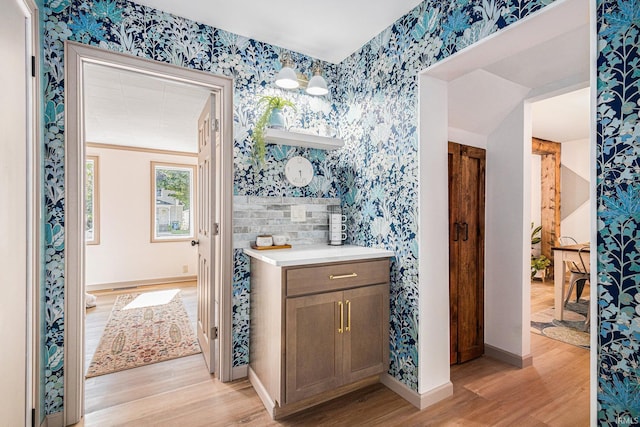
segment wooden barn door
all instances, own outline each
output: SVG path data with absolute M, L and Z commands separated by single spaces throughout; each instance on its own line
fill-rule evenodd
M 485 200 L 485 167 L 486 155 L 485 150 L 449 142 L 449 223 L 450 237 L 449 241 L 450 261 L 450 331 L 451 335 L 450 364 L 461 363 L 480 356 L 484 353 L 484 222 Z

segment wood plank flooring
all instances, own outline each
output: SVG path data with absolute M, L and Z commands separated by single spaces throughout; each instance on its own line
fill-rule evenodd
M 271 421 L 247 379 L 223 384 L 208 374 L 201 355 L 190 356 L 87 380 L 86 417 L 78 426 L 221 426 L 236 425 L 259 426 L 311 426 L 320 425 L 343 426 L 449 426 L 453 425 L 478 426 L 589 426 L 589 351 L 533 334 L 532 335 L 533 366 L 521 370 L 486 357 L 452 367 L 451 378 L 454 385 L 454 395 L 420 412 L 384 386 L 377 384 L 280 421 Z M 553 283 L 532 283 L 532 310 L 553 304 Z M 87 343 L 92 340 L 97 344 L 99 326 L 93 326 L 92 312 L 87 315 Z M 105 321 L 115 296 L 110 293 L 98 296 L 98 308 L 107 312 Z M 183 298 L 187 306 L 189 287 L 183 290 Z M 195 292 L 194 304 L 188 311 L 195 310 Z

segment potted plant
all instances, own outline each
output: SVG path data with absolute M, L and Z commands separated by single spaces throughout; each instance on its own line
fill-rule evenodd
M 531 226 L 532 231 L 531 234 L 531 243 L 532 247 L 531 260 L 531 278 L 533 279 L 539 271 L 543 271 L 543 280 L 547 269 L 552 261 L 543 255 L 536 256 L 534 253 L 534 249 L 533 245 L 535 245 L 541 242 L 540 233 L 541 235 L 542 226 L 534 227 L 534 223 L 532 221 Z
M 282 111 L 285 107 L 290 107 L 295 110 L 295 104 L 291 101 L 278 96 L 273 96 L 267 95 L 260 98 L 257 104 L 258 108 L 263 108 L 263 111 L 256 122 L 253 133 L 254 144 L 253 153 L 256 164 L 260 165 L 264 160 L 266 150 L 265 147 L 265 132 L 267 127 L 278 128 L 284 128 L 284 117 Z

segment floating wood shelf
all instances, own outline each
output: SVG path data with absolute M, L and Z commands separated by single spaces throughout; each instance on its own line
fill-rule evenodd
M 344 146 L 344 141 L 341 139 L 297 132 L 292 132 L 276 129 L 266 129 L 265 140 L 268 143 L 303 147 L 330 150 L 338 149 Z

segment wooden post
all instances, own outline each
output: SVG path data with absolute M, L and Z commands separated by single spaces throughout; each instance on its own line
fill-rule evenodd
M 553 275 L 553 256 L 551 249 L 552 246 L 556 245 L 560 234 L 560 224 L 561 220 L 560 211 L 561 202 L 560 189 L 561 143 L 532 138 L 532 153 L 541 155 L 541 223 L 542 227 L 541 238 L 541 254 L 551 260 L 552 264 L 548 270 L 552 279 Z

